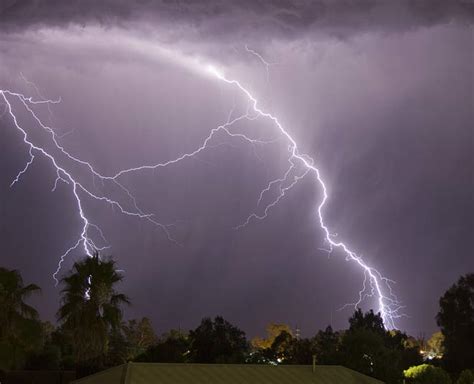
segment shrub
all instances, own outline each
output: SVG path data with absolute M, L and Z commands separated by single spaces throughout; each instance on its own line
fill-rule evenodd
M 457 384 L 473 384 L 474 382 L 474 372 L 471 370 L 466 370 L 462 371 L 456 383 Z
M 441 368 L 426 364 L 416 366 L 412 367 L 404 371 L 404 375 L 408 383 L 419 384 L 451 384 L 451 380 L 449 376 L 446 371 Z

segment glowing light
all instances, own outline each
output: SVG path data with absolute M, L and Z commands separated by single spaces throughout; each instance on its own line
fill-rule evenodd
M 212 65 L 208 65 L 206 68 L 208 72 L 214 75 L 220 77 L 218 76 L 222 76 L 215 66 Z

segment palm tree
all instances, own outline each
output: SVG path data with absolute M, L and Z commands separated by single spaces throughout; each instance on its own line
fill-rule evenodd
M 24 319 L 38 319 L 38 313 L 33 307 L 25 303 L 25 300 L 32 294 L 40 291 L 40 287 L 34 284 L 24 285 L 23 280 L 19 272 L 15 270 L 10 270 L 0 267 L 0 339 L 15 332 L 15 325 L 20 321 Z
M 115 261 L 110 258 L 102 259 L 96 251 L 93 256 L 74 263 L 73 268 L 61 281 L 64 286 L 62 292 L 62 304 L 58 312 L 58 318 L 65 328 L 72 331 L 74 342 L 74 352 L 77 365 L 89 364 L 93 361 L 95 365 L 101 365 L 108 348 L 109 334 L 111 329 L 115 329 L 121 325 L 122 316 L 121 305 L 129 303 L 129 299 L 124 294 L 118 293 L 114 286 L 122 280 L 122 276 L 117 272 Z
M 24 285 L 23 280 L 19 272 L 15 270 L 10 270 L 0 267 L 0 369 L 14 369 L 19 367 L 24 359 L 26 353 L 38 347 L 41 338 L 40 329 L 40 323 L 38 320 L 38 312 L 32 307 L 24 302 L 31 294 L 39 292 L 40 288 L 34 284 Z

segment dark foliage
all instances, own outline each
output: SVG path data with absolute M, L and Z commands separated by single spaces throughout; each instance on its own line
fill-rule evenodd
M 21 369 L 61 372 L 73 368 L 79 378 L 105 368 L 131 361 L 173 363 L 242 363 L 267 364 L 311 364 L 313 360 L 322 365 L 342 365 L 391 384 L 401 383 L 403 379 L 408 383 L 449 383 L 451 379 L 439 366 L 445 366 L 461 384 L 470 382 L 473 372 L 466 370 L 460 375 L 463 369 L 474 366 L 474 278 L 474 274 L 464 276 L 442 296 L 437 320 L 443 332 L 435 334 L 426 344 L 399 331 L 384 329 L 382 317 L 372 311 L 365 313 L 359 309 L 350 317 L 348 330 L 336 332 L 329 326 L 311 338 L 296 338 L 288 325 L 271 323 L 267 329 L 268 338 L 253 338 L 251 350 L 244 332 L 221 317 L 203 319 L 197 328 L 186 333 L 174 330 L 156 339 L 151 321 L 146 318 L 121 322 L 121 304 L 128 302 L 128 298 L 113 288 L 122 278 L 117 273 L 114 261 L 110 259 L 103 260 L 97 255 L 75 263 L 69 274 L 62 280 L 64 284 L 62 305 L 59 311 L 60 326 L 56 327 L 50 323 L 39 321 L 36 310 L 23 302 L 28 295 L 40 289 L 34 285 L 24 285 L 19 272 L 0 268 L 0 301 L 2 308 L 0 315 L 0 369 Z M 421 347 L 436 357 L 429 365 L 422 365 Z
M 129 302 L 127 297 L 115 290 L 115 286 L 122 280 L 122 276 L 118 273 L 115 262 L 111 259 L 102 259 L 97 252 L 91 257 L 75 262 L 71 271 L 61 281 L 63 285 L 62 296 L 62 304 L 58 312 L 58 318 L 65 330 L 70 331 L 72 336 L 74 357 L 79 370 L 85 374 L 103 368 L 108 350 L 110 330 L 120 326 L 122 317 L 121 306 Z
M 437 316 L 437 322 L 444 336 L 444 363 L 449 372 L 458 374 L 464 369 L 469 369 L 474 367 L 474 274 L 469 274 L 460 278 L 457 283 L 450 287 L 440 299 L 440 310 Z
M 197 363 L 244 363 L 248 349 L 248 345 L 244 332 L 231 324 L 218 315 L 213 321 L 209 318 L 204 318 L 199 326 L 194 330 L 190 331 L 189 335 L 190 347 L 190 360 Z
M 340 340 L 342 336 L 339 332 L 334 332 L 331 326 L 328 326 L 324 331 L 320 330 L 313 339 L 314 350 L 314 354 L 316 357 L 316 363 L 323 365 L 335 365 L 340 364 L 341 357 L 339 351 Z
M 403 370 L 415 364 L 421 364 L 421 358 L 418 347 L 413 347 L 408 344 L 408 338 L 406 334 L 396 331 L 386 331 L 383 326 L 383 321 L 381 316 L 371 311 L 365 314 L 359 308 L 349 320 L 350 327 L 344 334 L 341 341 L 339 353 L 340 363 L 348 367 L 368 375 L 379 379 L 388 383 L 399 383 L 402 379 L 402 374 Z
M 25 364 L 28 354 L 38 351 L 41 347 L 42 336 L 41 329 L 41 324 L 38 320 L 38 313 L 34 308 L 25 303 L 25 300 L 32 294 L 39 292 L 40 288 L 33 284 L 25 285 L 19 272 L 15 270 L 9 270 L 4 268 L 0 268 L 0 368 L 5 369 L 17 369 Z
M 383 320 L 380 314 L 375 314 L 373 310 L 371 310 L 367 313 L 363 313 L 359 307 L 349 320 L 349 331 L 363 330 L 367 330 L 382 335 L 386 332 L 383 324 Z
M 176 363 L 183 363 L 188 361 L 189 356 L 189 341 L 185 334 L 176 330 L 172 330 L 161 338 L 155 345 L 149 347 L 147 351 L 136 358 L 135 361 L 144 362 Z
M 120 328 L 114 328 L 110 330 L 109 336 L 109 340 L 108 349 L 105 361 L 105 365 L 110 367 L 119 365 L 123 364 L 127 362 L 130 354 L 131 346 L 129 342 L 124 334 Z

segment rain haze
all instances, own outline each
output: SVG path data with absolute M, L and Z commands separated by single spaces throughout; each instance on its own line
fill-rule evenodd
M 212 76 L 209 65 L 228 79 L 238 80 L 258 101 L 260 108 L 276 117 L 297 143 L 300 153 L 310 156 L 320 171 L 329 196 L 323 212 L 333 238 L 342 241 L 388 279 L 403 308 L 395 326 L 415 336 L 435 332 L 439 297 L 460 275 L 474 271 L 472 237 L 474 232 L 473 35 L 474 2 L 470 1 L 241 1 L 29 1 L 1 0 L 0 5 L 0 88 L 38 98 L 61 99 L 59 104 L 33 106 L 42 121 L 56 130 L 59 142 L 72 155 L 90 163 L 102 175 L 114 175 L 124 169 L 165 162 L 199 149 L 211 130 L 249 111 L 249 100 L 239 89 Z M 219 130 L 200 153 L 162 168 L 140 170 L 122 175 L 119 182 L 133 195 L 141 211 L 153 214 L 153 222 L 124 214 L 115 206 L 81 195 L 87 218 L 101 229 L 105 239 L 93 228 L 90 234 L 96 244 L 111 246 L 102 252 L 113 256 L 124 273 L 122 289 L 133 300 L 126 316 L 151 318 L 158 334 L 172 328 L 195 328 L 203 316 L 221 315 L 253 336 L 263 333 L 267 322 L 286 322 L 308 336 L 329 324 L 338 329 L 345 327 L 357 301 L 364 282 L 364 270 L 337 248 L 331 254 L 316 212 L 324 193 L 312 172 L 297 180 L 273 206 L 281 190 L 272 187 L 258 204 L 260 195 L 270 181 L 283 177 L 289 166 L 288 142 L 269 119 L 252 115 L 232 126 L 234 137 Z M 1 265 L 21 270 L 25 280 L 39 284 L 44 292 L 33 300 L 45 319 L 55 320 L 60 289 L 52 278 L 62 254 L 77 241 L 83 227 L 70 185 L 60 181 L 54 191 L 56 173 L 50 162 L 39 154 L 19 182 L 9 186 L 28 161 L 28 150 L 5 105 L 0 100 L 0 217 Z M 60 155 L 61 163 L 96 195 L 113 197 L 131 211 L 135 203 L 115 184 L 91 175 L 88 169 Z M 54 150 L 49 136 L 18 102 L 11 102 L 20 122 L 34 142 Z M 65 257 L 59 276 L 85 253 L 80 246 Z M 361 308 L 378 310 L 376 296 L 363 298 Z M 299 165 L 296 173 L 301 176 L 305 170 Z

